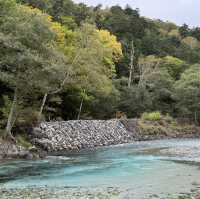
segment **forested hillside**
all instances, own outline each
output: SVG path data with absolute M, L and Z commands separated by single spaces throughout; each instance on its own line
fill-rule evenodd
M 186 24 L 180 27 L 172 23 L 148 19 L 141 16 L 139 10 L 130 7 L 122 8 L 118 6 L 104 9 L 100 6 L 92 7 L 82 4 L 76 4 L 69 0 L 12 0 L 0 0 L 0 129 L 8 135 L 12 132 L 21 132 L 43 120 L 96 119 L 107 119 L 115 117 L 116 112 L 122 112 L 131 118 L 139 117 L 145 112 L 159 111 L 177 118 L 181 118 L 198 123 L 200 119 L 200 27 L 190 29 Z

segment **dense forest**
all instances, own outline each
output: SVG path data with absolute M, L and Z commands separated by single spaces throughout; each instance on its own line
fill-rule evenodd
M 200 28 L 191 28 L 187 25 L 178 26 L 170 22 L 164 22 L 160 20 L 153 20 L 140 16 L 139 9 L 132 9 L 129 5 L 125 8 L 114 6 L 110 8 L 104 8 L 100 5 L 96 7 L 90 7 L 84 4 L 76 4 L 70 0 L 0 0 L 0 130 L 9 136 L 13 132 L 21 132 L 43 120 L 97 119 L 107 119 L 115 117 L 116 112 L 122 112 L 130 118 L 140 117 L 144 112 L 159 111 L 163 114 L 168 114 L 176 118 L 181 118 L 198 123 L 200 119 Z

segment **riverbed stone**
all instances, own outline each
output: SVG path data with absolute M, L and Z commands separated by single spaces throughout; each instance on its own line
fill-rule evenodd
M 32 142 L 36 145 L 50 152 L 56 152 L 65 150 L 68 151 L 74 150 L 79 151 L 83 149 L 90 149 L 96 147 L 106 146 L 126 143 L 133 142 L 135 138 L 135 134 L 128 131 L 124 124 L 119 120 L 77 120 L 75 121 L 48 122 L 40 124 L 40 126 L 33 130 L 32 137 Z
M 150 131 L 143 128 L 146 124 L 150 124 L 150 126 L 155 126 L 156 130 L 158 127 L 156 122 L 145 121 L 145 124 L 138 119 L 125 119 L 121 120 L 114 119 L 110 120 L 74 120 L 68 121 L 46 122 L 41 123 L 38 127 L 34 128 L 31 135 L 31 140 L 32 144 L 48 152 L 71 151 L 78 151 L 88 149 L 92 149 L 98 147 L 114 145 L 120 144 L 131 143 L 135 141 L 144 141 L 165 139 L 176 138 L 200 138 L 200 129 L 195 131 L 192 134 L 187 132 L 183 132 L 178 134 L 176 132 L 172 133 L 172 129 L 165 127 L 159 126 L 159 128 L 166 130 L 162 131 L 156 131 L 152 133 L 152 128 Z M 165 133 L 169 130 L 170 133 Z

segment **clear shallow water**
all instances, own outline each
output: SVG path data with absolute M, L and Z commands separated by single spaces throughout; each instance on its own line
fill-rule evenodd
M 162 148 L 170 148 L 174 147 L 179 148 L 190 147 L 200 147 L 200 140 L 166 140 L 164 141 L 141 142 L 133 144 L 110 147 L 90 152 L 84 152 L 80 154 L 72 154 L 64 156 L 60 156 L 56 157 L 52 156 L 44 160 L 34 161 L 15 161 L 8 163 L 0 164 L 0 187 L 13 188 L 25 188 L 31 186 L 41 187 L 45 186 L 52 187 L 62 187 L 66 186 L 73 187 L 73 186 L 90 187 L 100 186 L 105 187 L 124 187 L 132 189 L 138 192 L 154 193 L 154 191 L 162 193 L 162 192 L 171 193 L 186 191 L 190 190 L 193 182 L 200 182 L 200 171 L 198 166 L 191 165 L 173 161 L 171 161 L 172 157 L 168 157 L 157 153 L 155 155 L 153 151 Z M 182 157 L 173 157 L 173 159 L 181 160 Z M 148 153 L 142 153 L 143 150 L 151 152 Z

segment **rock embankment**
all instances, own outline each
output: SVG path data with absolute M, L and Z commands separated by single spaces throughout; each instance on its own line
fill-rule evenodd
M 79 151 L 83 149 L 93 149 L 97 147 L 107 146 L 128 143 L 135 141 L 142 141 L 175 138 L 200 138 L 200 128 L 195 126 L 183 125 L 182 126 L 177 123 L 175 126 L 168 122 L 164 121 L 145 121 L 137 119 L 127 119 L 125 120 L 79 120 L 56 122 L 49 122 L 41 123 L 39 127 L 35 128 L 32 133 L 31 140 L 32 144 L 41 149 L 48 152 L 73 151 Z
M 1 140 L 0 138 L 0 160 L 3 159 L 15 159 L 19 158 L 24 159 L 32 159 L 33 157 L 31 153 L 23 147 L 21 146 L 19 146 L 14 143 L 7 141 Z
M 88 121 L 84 120 L 80 121 L 70 121 L 42 123 L 41 125 L 33 130 L 33 136 L 32 143 L 49 152 L 66 151 L 78 151 L 84 149 L 92 149 L 97 147 L 113 145 L 126 143 L 134 141 L 136 134 L 134 130 L 128 131 L 124 124 L 118 120 L 110 120 L 106 121 L 98 120 L 92 120 Z M 131 122 L 134 124 L 134 121 Z

